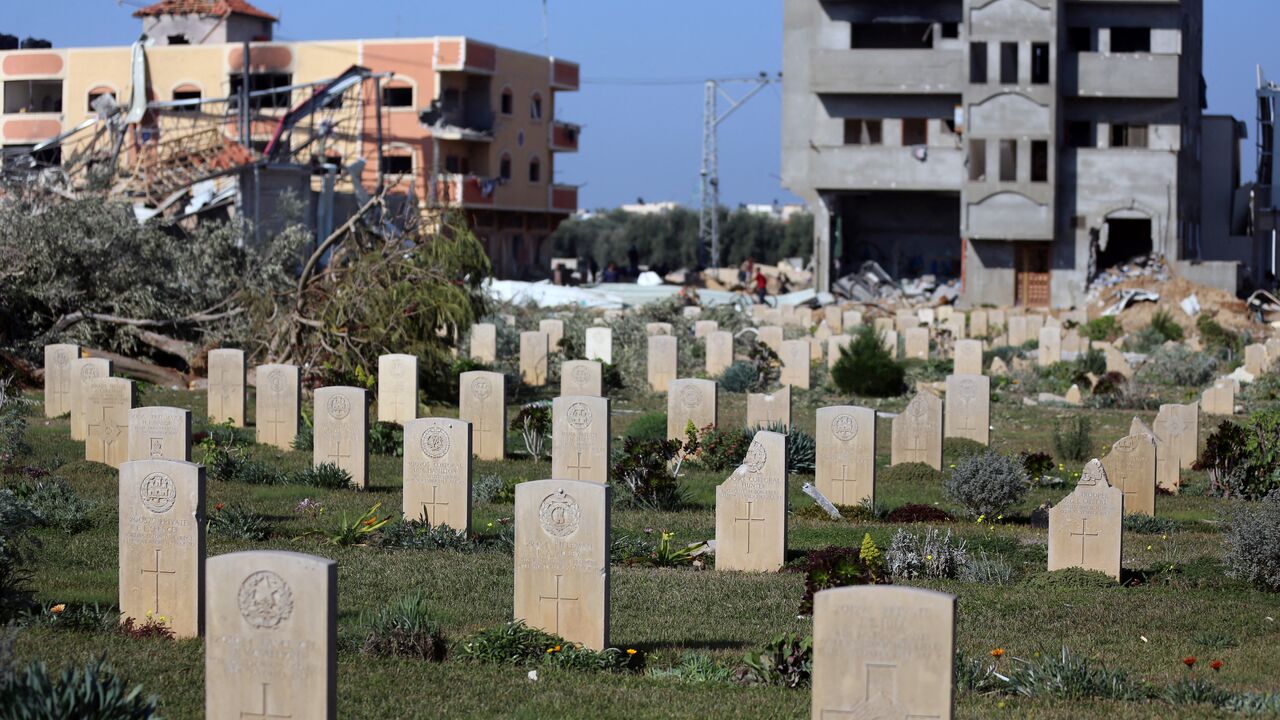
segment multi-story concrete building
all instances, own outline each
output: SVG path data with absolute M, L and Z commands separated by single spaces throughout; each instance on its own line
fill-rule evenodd
M 556 183 L 556 155 L 577 150 L 579 127 L 556 119 L 558 93 L 579 89 L 578 64 L 516 51 L 461 37 L 278 42 L 272 38 L 276 18 L 242 0 L 166 0 L 136 11 L 147 41 L 141 47 L 147 101 L 235 98 L 247 77 L 251 91 L 282 90 L 253 100 L 252 150 L 260 150 L 271 140 L 275 119 L 308 97 L 316 88 L 296 86 L 333 79 L 355 65 L 385 75 L 364 89 L 356 130 L 327 149 L 326 160 L 343 167 L 364 158 L 363 184 L 371 190 L 378 177 L 395 176 L 406 193 L 411 186 L 419 203 L 431 200 L 463 210 L 486 247 L 499 276 L 519 276 L 549 268 L 549 234 L 577 208 L 577 187 Z M 0 51 L 0 77 L 4 91 L 0 142 L 8 150 L 30 146 L 70 130 L 95 116 L 93 101 L 105 93 L 128 105 L 139 66 L 131 46 Z M 139 124 L 139 136 L 161 133 L 164 126 L 148 129 L 144 118 Z M 235 122 L 227 122 L 227 138 L 235 139 Z
M 1158 253 L 1192 274 L 1224 269 L 1203 267 L 1201 247 L 1202 81 L 1202 0 L 785 0 L 783 182 L 814 209 L 819 287 L 823 289 L 862 260 L 874 259 L 898 277 L 929 273 L 963 278 L 962 303 L 1080 306 L 1092 274 L 1143 253 Z

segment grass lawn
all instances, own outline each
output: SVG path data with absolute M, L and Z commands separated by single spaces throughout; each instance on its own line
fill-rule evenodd
M 263 542 L 233 541 L 210 534 L 209 556 L 245 549 L 285 549 L 332 557 L 339 564 L 339 717 L 563 718 L 805 718 L 809 712 L 809 691 L 718 682 L 698 683 L 639 675 L 540 670 L 538 682 L 529 682 L 525 669 L 469 664 L 453 658 L 439 664 L 368 658 L 358 652 L 360 616 L 418 589 L 426 594 L 434 617 L 451 641 L 510 619 L 512 608 L 512 558 L 507 551 L 387 550 L 376 547 L 331 547 L 303 534 L 359 516 L 375 503 L 396 514 L 400 507 L 400 459 L 372 456 L 369 492 L 210 482 L 208 504 L 241 505 L 267 517 L 271 536 Z M 1070 651 L 1162 688 L 1187 676 L 1182 657 L 1201 658 L 1197 676 L 1209 675 L 1208 659 L 1225 661 L 1214 682 L 1229 689 L 1280 692 L 1280 596 L 1260 592 L 1225 575 L 1219 522 L 1225 501 L 1188 495 L 1157 498 L 1157 513 L 1178 522 L 1168 536 L 1126 534 L 1123 558 L 1128 587 L 1056 587 L 1043 581 L 1048 533 L 1028 520 L 1037 507 L 1065 496 L 1070 485 L 1036 488 L 1004 522 L 994 525 L 962 520 L 940 526 L 969 540 L 970 548 L 1012 563 L 1017 575 L 1008 585 L 934 581 L 919 584 L 958 595 L 957 645 L 968 657 L 988 657 L 993 648 L 1005 648 L 1004 669 L 1020 658 Z M 687 651 L 700 651 L 727 666 L 784 632 L 809 633 L 812 621 L 796 616 L 805 581 L 799 573 L 750 574 L 614 565 L 611 619 L 613 645 L 645 651 L 650 669 L 676 665 Z M 90 529 L 70 535 L 42 527 L 32 583 L 42 604 L 117 602 L 116 473 L 106 466 L 83 461 L 83 446 L 69 439 L 67 419 L 44 420 L 34 407 L 26 437 L 32 451 L 16 465 L 50 468 L 84 497 L 97 501 Z M 56 668 L 102 653 L 121 671 L 159 697 L 162 714 L 170 718 L 201 717 L 203 697 L 203 641 L 136 640 L 113 631 L 77 631 L 32 624 L 18 630 L 18 658 L 42 660 Z M 958 718 L 1206 718 L 1227 716 L 1209 706 L 1049 697 L 1031 698 L 958 692 Z M 992 405 L 992 447 L 1003 452 L 1037 450 L 1052 453 L 1054 420 L 1088 412 L 1098 448 L 1126 434 L 1133 411 L 1025 407 L 1013 394 Z M 691 507 L 681 512 L 614 511 L 613 536 L 645 536 L 645 529 L 674 532 L 683 543 L 714 537 L 714 489 L 724 475 L 690 469 L 684 480 Z M 883 550 L 899 526 L 879 521 L 835 522 L 805 514 L 791 518 L 788 543 L 791 556 L 830 545 L 857 546 L 868 531 Z M 876 500 L 889 510 L 912 502 L 936 505 L 960 516 L 937 482 L 881 482 Z M 474 475 L 545 479 L 550 462 L 515 459 L 502 463 L 476 462 Z M 204 395 L 145 387 L 138 404 L 190 407 L 201 430 Z M 662 411 L 666 397 L 646 396 L 614 402 L 614 433 L 620 435 L 641 412 Z M 816 407 L 847 401 L 815 390 L 796 393 L 795 425 L 812 434 Z M 254 446 L 251 455 L 290 471 L 309 465 L 311 454 Z M 512 514 L 511 504 L 484 503 L 474 507 L 474 526 L 482 532 Z M 721 393 L 720 424 L 742 424 L 746 399 Z M 327 511 L 318 519 L 294 511 L 303 498 L 319 499 Z M 880 466 L 889 464 L 889 420 L 878 426 Z M 809 477 L 791 477 L 792 509 L 813 505 L 798 489 Z M 878 409 L 894 413 L 906 405 L 905 398 L 880 403 Z M 508 447 L 524 456 L 518 433 L 511 433 Z M 432 414 L 456 416 L 456 407 L 432 407 Z M 1135 413 L 1150 425 L 1155 412 Z

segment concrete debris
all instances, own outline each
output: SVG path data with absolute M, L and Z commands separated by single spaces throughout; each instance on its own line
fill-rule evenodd
M 811 498 L 833 519 L 837 520 L 842 519 L 842 515 L 835 506 L 820 490 L 810 483 L 807 482 L 802 485 L 802 491 Z
M 1163 258 L 1155 255 L 1132 259 L 1127 263 L 1101 271 L 1089 284 L 1087 289 L 1089 303 L 1097 300 L 1105 290 L 1130 280 L 1146 278 L 1162 283 L 1170 279 L 1170 272 Z
M 1255 381 L 1255 376 L 1243 367 L 1236 368 L 1236 370 L 1226 377 L 1234 381 L 1237 385 L 1244 384 L 1250 384 Z
M 1116 316 L 1132 305 L 1139 302 L 1147 302 L 1158 303 L 1160 298 L 1160 294 L 1137 289 L 1130 289 L 1122 292 L 1120 296 L 1120 300 L 1103 311 L 1102 316 Z
M 894 304 L 903 307 L 928 307 L 954 303 L 958 300 L 960 293 L 959 281 L 954 279 L 941 284 L 935 275 L 924 275 L 917 278 L 895 280 L 876 261 L 865 261 L 856 272 L 842 277 L 833 283 L 832 291 L 836 298 L 865 303 Z
M 1201 307 L 1197 295 L 1194 293 L 1181 301 L 1180 305 L 1184 312 L 1190 317 L 1194 318 L 1200 313 Z
M 636 284 L 647 287 L 653 287 L 663 285 L 663 279 L 656 273 L 651 271 L 647 271 L 642 273 L 637 277 Z

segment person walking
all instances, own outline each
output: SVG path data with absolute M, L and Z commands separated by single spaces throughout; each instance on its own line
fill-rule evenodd
M 757 268 L 755 271 L 754 281 L 757 298 L 759 303 L 764 304 L 767 293 L 767 280 L 761 271 Z

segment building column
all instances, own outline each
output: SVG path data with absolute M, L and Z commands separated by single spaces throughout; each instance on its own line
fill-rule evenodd
M 813 214 L 814 238 L 814 286 L 816 293 L 830 292 L 834 278 L 832 276 L 832 251 L 830 195 L 818 194 L 808 204 Z

